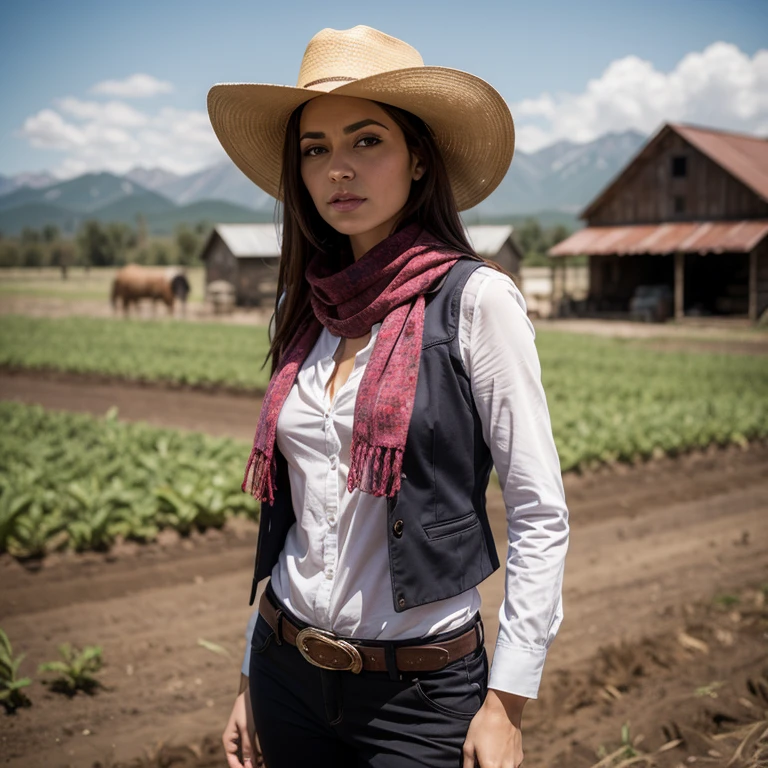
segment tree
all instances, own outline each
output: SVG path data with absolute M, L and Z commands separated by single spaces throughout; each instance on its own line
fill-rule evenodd
M 192 265 L 195 261 L 199 250 L 200 244 L 198 235 L 194 232 L 188 229 L 187 225 L 181 225 L 177 228 L 176 235 L 176 241 L 179 257 L 179 263 L 183 265 Z
M 123 266 L 126 262 L 126 252 L 132 240 L 132 232 L 130 228 L 127 224 L 114 222 L 107 225 L 105 232 L 110 253 L 110 263 Z
M 23 246 L 22 257 L 24 266 L 29 267 L 42 267 L 45 259 L 45 254 L 40 244 L 36 242 L 28 242 Z
M 137 245 L 140 249 L 146 247 L 148 240 L 148 230 L 145 216 L 141 213 L 137 213 L 136 220 Z
M 153 264 L 163 266 L 171 264 L 171 252 L 169 246 L 162 242 L 152 242 L 151 255 L 151 260 Z
M 30 227 L 24 227 L 21 232 L 20 241 L 23 243 L 36 243 L 40 241 L 40 233 L 36 230 Z
M 53 248 L 51 262 L 52 266 L 58 266 L 61 270 L 62 279 L 67 279 L 67 270 L 75 262 L 75 246 L 70 242 L 65 242 L 59 241 Z
M 106 266 L 111 265 L 112 251 L 108 236 L 97 220 L 89 220 L 84 222 L 77 235 L 77 241 L 82 259 L 87 268 L 91 266 Z
M 529 216 L 516 231 L 517 238 L 526 259 L 539 254 L 546 250 L 546 245 L 543 231 L 537 219 Z
M 549 243 L 548 247 L 550 248 L 565 240 L 571 234 L 569 229 L 565 226 L 560 224 L 553 227 L 548 230 L 548 238 Z
M 60 238 L 60 232 L 58 226 L 51 224 L 47 224 L 43 226 L 42 235 L 43 242 L 50 243 L 54 242 Z
M 21 254 L 17 245 L 12 241 L 8 240 L 3 242 L 0 246 L 0 267 L 17 267 L 22 266 L 22 261 Z

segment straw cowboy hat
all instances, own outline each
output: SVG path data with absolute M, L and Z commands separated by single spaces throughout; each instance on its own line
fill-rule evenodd
M 213 128 L 222 146 L 238 168 L 259 187 L 281 201 L 280 181 L 284 135 L 290 113 L 301 104 L 324 94 L 344 95 L 378 101 L 405 109 L 421 118 L 432 130 L 446 165 L 458 209 L 465 210 L 477 205 L 496 188 L 509 168 L 514 150 L 514 123 L 508 107 L 502 97 L 489 83 L 467 72 L 439 66 L 425 66 L 419 52 L 407 43 L 370 27 L 359 25 L 347 30 L 323 29 L 310 40 L 303 57 L 296 87 L 258 83 L 223 83 L 212 86 L 207 97 L 208 111 Z

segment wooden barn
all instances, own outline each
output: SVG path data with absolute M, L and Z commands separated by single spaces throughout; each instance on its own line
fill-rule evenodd
M 255 306 L 273 302 L 277 284 L 279 260 L 281 254 L 275 224 L 221 224 L 215 226 L 204 245 L 200 254 L 205 266 L 205 285 L 223 279 L 235 286 L 235 303 L 240 306 Z
M 669 313 L 678 319 L 688 316 L 737 316 L 756 320 L 768 307 L 768 139 L 678 124 L 666 124 L 657 132 L 620 173 L 580 214 L 588 225 L 548 251 L 555 264 L 576 254 L 589 256 L 589 293 L 584 312 L 591 315 L 629 316 L 641 296 L 655 289 L 669 294 Z
M 224 280 L 235 286 L 236 304 L 240 306 L 254 306 L 273 303 L 277 284 L 280 250 L 276 229 L 273 224 L 221 224 L 214 227 L 201 252 L 201 258 L 205 265 L 205 286 L 215 281 Z M 516 283 L 520 286 L 520 279 L 522 254 L 513 237 L 513 228 L 509 226 L 478 226 L 466 227 L 468 238 L 479 255 L 497 262 L 515 276 Z

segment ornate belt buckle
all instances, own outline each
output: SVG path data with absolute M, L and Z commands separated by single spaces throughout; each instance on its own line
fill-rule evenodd
M 362 657 L 357 649 L 349 643 L 336 637 L 333 633 L 313 627 L 308 627 L 299 631 L 296 637 L 296 646 L 304 658 L 312 664 L 321 668 L 336 671 L 350 671 L 357 674 L 362 670 L 363 664 Z M 347 665 L 342 667 L 329 665 L 323 661 L 322 645 L 339 650 L 348 657 L 349 661 Z

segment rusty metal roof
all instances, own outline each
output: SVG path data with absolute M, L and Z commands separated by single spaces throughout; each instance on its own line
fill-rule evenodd
M 768 201 L 768 140 L 755 136 L 714 130 L 679 124 L 670 124 L 670 127 L 691 144 L 764 199 Z
M 569 256 L 585 254 L 602 255 L 653 254 L 660 255 L 679 252 L 706 254 L 713 253 L 749 253 L 768 233 L 768 220 L 745 220 L 726 222 L 694 222 L 639 225 L 588 227 L 578 231 L 548 251 L 550 256 Z

